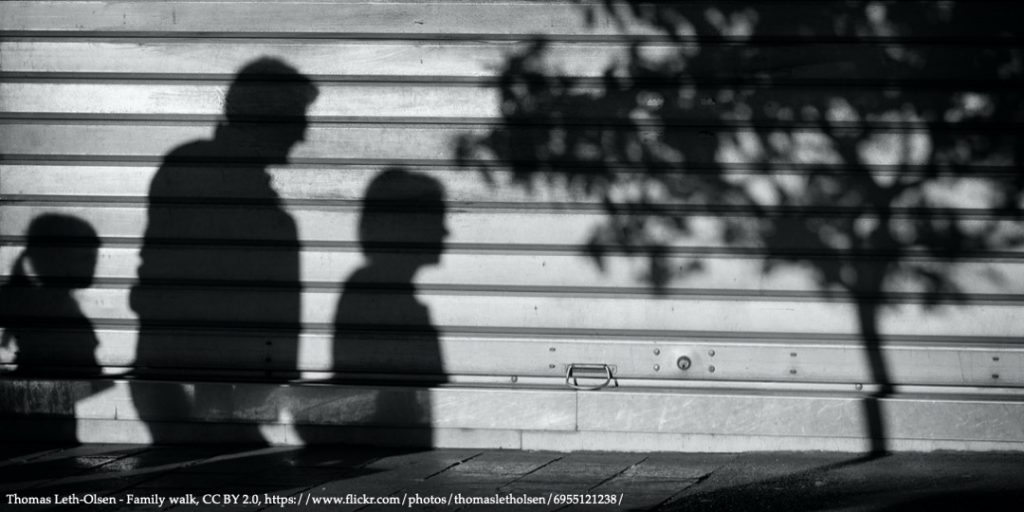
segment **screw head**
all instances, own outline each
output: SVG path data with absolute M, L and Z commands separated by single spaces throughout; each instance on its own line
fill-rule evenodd
M 682 356 L 677 359 L 677 367 L 681 370 L 688 370 L 692 366 L 692 362 L 690 358 L 686 356 Z

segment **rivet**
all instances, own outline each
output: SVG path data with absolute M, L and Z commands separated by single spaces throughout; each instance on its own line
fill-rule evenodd
M 556 350 L 556 348 L 554 347 L 550 347 L 549 350 L 551 352 L 555 352 Z
M 512 383 L 516 383 L 518 380 L 518 376 L 511 376 L 511 381 Z
M 992 377 L 993 379 L 997 379 L 999 378 L 999 374 L 993 374 Z
M 795 369 L 791 369 L 789 372 L 790 374 L 795 375 L 797 374 L 797 370 Z
M 795 352 L 791 352 L 790 355 L 792 357 L 797 357 L 797 353 Z
M 655 356 L 656 355 L 660 355 L 660 353 L 661 353 L 659 348 L 655 348 L 653 352 Z
M 855 385 L 855 389 L 859 391 L 862 390 L 863 390 L 863 384 L 858 383 L 858 384 Z
M 709 356 L 713 357 L 714 355 L 715 357 L 715 349 L 714 351 L 713 349 L 708 351 Z
M 714 373 L 715 371 L 715 367 L 712 365 L 713 366 L 709 366 L 708 370 L 710 373 Z
M 998 361 L 1001 359 L 998 356 L 994 356 L 993 359 L 993 361 Z
M 660 371 L 660 365 L 656 364 L 653 367 L 654 371 Z
M 552 369 L 556 368 L 556 365 L 554 364 L 549 364 L 549 368 Z

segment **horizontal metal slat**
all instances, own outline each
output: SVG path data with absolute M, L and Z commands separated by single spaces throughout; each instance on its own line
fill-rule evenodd
M 314 124 L 306 129 L 304 141 L 295 146 L 289 155 L 297 161 L 316 159 L 371 159 L 452 161 L 460 157 L 472 162 L 499 162 L 493 151 L 481 147 L 459 154 L 460 140 L 483 139 L 498 129 L 502 136 L 495 144 L 498 150 L 521 159 L 524 166 L 536 157 L 532 146 L 523 147 L 521 141 L 547 140 L 549 126 L 502 126 L 472 123 L 378 123 L 334 123 Z M 214 136 L 215 124 L 195 121 L 135 122 L 124 120 L 101 121 L 12 120 L 1 123 L 0 150 L 9 159 L 27 158 L 93 157 L 107 160 L 140 158 L 159 159 L 180 144 Z M 1012 162 L 1017 135 L 1008 125 L 988 124 L 950 124 L 943 127 L 926 125 L 890 126 L 872 131 L 878 144 L 896 139 L 908 145 L 916 137 L 926 140 L 932 130 L 948 130 L 964 136 L 983 136 L 991 150 L 987 159 L 979 164 Z M 717 143 L 719 136 L 728 134 L 737 140 L 755 138 L 760 127 L 743 123 L 730 125 L 696 125 L 666 129 L 663 135 L 676 146 L 700 148 Z M 699 151 L 687 155 L 687 164 L 700 168 L 713 164 L 726 165 L 750 163 L 733 146 L 731 153 L 718 156 Z M 879 150 L 865 161 L 876 164 L 923 163 L 910 156 Z M 788 136 L 796 138 L 823 139 L 827 136 L 818 128 L 797 125 L 785 127 Z M 210 148 L 218 161 L 235 162 L 249 155 L 237 147 Z M 639 137 L 643 130 L 621 127 L 594 128 L 604 133 Z M 604 161 L 602 153 L 589 156 L 577 156 L 577 165 L 601 165 Z M 843 162 L 839 155 L 823 152 L 814 154 L 812 161 Z M 683 154 L 666 155 L 665 164 L 683 164 Z M 855 133 L 858 129 L 851 124 L 845 132 L 837 127 L 834 134 Z M 258 127 L 270 129 L 267 125 L 252 125 L 253 130 Z
M 512 171 L 499 165 L 486 169 L 452 166 L 408 166 L 383 160 L 378 165 L 293 163 L 283 166 L 273 165 L 265 169 L 271 179 L 271 185 L 284 201 L 320 200 L 341 201 L 361 201 L 371 180 L 389 166 L 398 166 L 436 180 L 444 188 L 445 201 L 459 203 L 485 203 L 489 202 L 543 204 L 597 204 L 596 196 L 569 189 L 562 184 L 528 187 L 516 181 Z M 30 200 L 40 202 L 65 199 L 80 203 L 92 200 L 130 201 L 149 196 L 151 182 L 160 164 L 77 162 L 8 163 L 0 160 L 0 193 L 8 200 Z M 952 206 L 958 203 L 967 208 L 985 208 L 984 204 L 971 194 L 960 192 L 1011 186 L 1016 174 L 1011 167 L 998 168 L 978 166 L 964 168 L 957 177 L 932 181 L 927 185 L 930 191 L 943 193 Z M 841 165 L 811 167 L 799 163 L 786 167 L 769 169 L 754 165 L 723 166 L 722 170 L 735 180 L 801 180 L 828 167 L 834 173 L 855 172 Z M 193 167 L 210 169 L 209 179 L 221 185 L 216 188 L 217 195 L 229 203 L 237 199 L 252 199 L 252 193 L 241 187 L 233 187 L 219 177 L 242 165 L 227 163 L 204 163 Z M 867 165 L 873 177 L 893 180 L 915 176 L 915 168 Z M 632 182 L 644 179 L 647 173 L 642 169 L 624 167 L 610 170 L 623 181 L 622 188 L 627 188 Z M 688 165 L 673 172 L 679 175 L 700 176 L 719 172 L 711 169 L 692 168 Z M 926 167 L 919 167 L 917 174 L 925 174 Z M 609 187 L 613 196 L 619 188 Z M 568 168 L 552 172 L 571 172 Z
M 160 214 L 175 219 L 159 232 L 162 240 L 221 242 L 354 242 L 360 240 L 357 230 L 358 212 L 357 208 L 296 208 L 287 212 L 268 206 L 199 206 L 156 207 Z M 528 209 L 469 209 L 445 213 L 444 222 L 450 234 L 446 239 L 446 244 L 521 244 L 526 246 L 541 244 L 570 245 L 586 247 L 594 230 L 607 220 L 601 211 L 532 211 Z M 5 215 L 0 221 L 0 233 L 12 236 L 23 235 L 34 218 L 45 213 L 60 213 L 76 217 L 91 225 L 101 237 L 121 237 L 142 238 L 146 227 L 148 210 L 144 205 L 122 206 L 67 206 L 59 204 L 36 205 L 16 203 L 4 204 Z M 732 217 L 736 224 L 754 228 L 759 220 L 746 212 L 711 214 L 696 212 L 685 217 L 689 231 L 684 236 L 663 241 L 668 248 L 691 247 L 718 247 L 761 248 L 758 241 L 726 243 L 722 240 L 724 217 Z M 403 244 L 412 247 L 428 248 L 437 242 L 436 237 L 406 228 L 420 217 L 414 212 L 384 212 L 375 216 L 376 228 L 364 242 Z M 957 219 L 958 227 L 969 232 L 990 229 L 993 240 L 1012 240 L 1024 230 L 1024 225 L 1012 219 L 982 218 Z M 773 251 L 822 249 L 821 241 L 792 237 L 773 245 Z M 807 219 L 794 216 L 782 216 L 772 221 L 776 230 L 805 231 Z M 299 235 L 287 226 L 238 228 L 257 215 L 281 222 L 294 221 Z M 894 230 L 913 228 L 916 218 L 908 217 L 889 220 Z M 1014 245 L 999 248 L 1000 252 L 1017 253 L 1024 248 Z M 831 247 L 835 251 L 853 256 L 861 253 L 839 247 Z M 984 257 L 985 251 L 975 251 L 969 254 Z
M 253 33 L 326 34 L 336 36 L 351 34 L 386 34 L 391 37 L 433 35 L 485 34 L 506 35 L 543 33 L 552 37 L 579 35 L 659 34 L 660 30 L 619 10 L 620 20 L 614 21 L 601 2 L 537 2 L 514 1 L 497 4 L 482 2 L 323 2 L 266 1 L 128 3 L 66 1 L 62 2 L 8 2 L 0 19 L 0 31 L 122 32 Z M 923 20 L 919 25 L 901 26 L 900 36 L 944 38 L 969 37 L 994 39 L 998 36 L 986 30 L 983 21 L 991 19 L 994 10 L 1012 18 L 1020 10 L 1006 3 L 960 2 L 903 2 L 892 9 L 899 19 Z M 809 3 L 800 1 L 716 2 L 702 1 L 671 5 L 652 3 L 641 7 L 663 9 L 677 14 L 679 18 L 700 21 L 711 8 L 726 12 L 753 9 L 767 18 L 778 16 L 799 21 L 815 21 L 815 14 L 828 13 L 862 14 L 871 3 L 864 1 L 853 2 L 827 1 Z M 808 36 L 792 25 L 766 24 L 761 30 L 768 36 Z M 825 37 L 835 29 L 831 24 L 819 23 L 817 37 Z M 951 23 L 941 15 L 955 13 L 957 23 Z M 679 23 L 682 34 L 687 34 L 687 24 Z
M 0 40 L 0 50 L 5 56 L 1 70 L 6 73 L 124 73 L 126 69 L 144 76 L 148 74 L 185 75 L 210 74 L 228 77 L 246 63 L 265 55 L 277 56 L 307 75 L 494 77 L 500 73 L 510 56 L 529 50 L 530 42 L 510 41 L 362 41 L 241 39 L 171 40 L 68 39 L 63 41 L 44 39 Z M 701 49 L 701 59 L 689 61 L 688 76 L 722 80 L 754 75 L 782 79 L 818 80 L 850 75 L 863 80 L 960 80 L 968 68 L 974 80 L 1003 80 L 995 65 L 976 70 L 977 63 L 1009 56 L 1010 49 L 968 47 L 951 43 L 918 48 L 928 67 L 896 67 L 884 65 L 887 46 L 826 43 L 811 45 L 801 42 L 760 47 L 757 59 L 737 57 L 747 49 L 740 46 L 703 47 L 698 43 L 677 44 L 654 42 L 642 45 L 638 51 L 651 60 L 686 57 L 686 51 Z M 538 61 L 538 71 L 554 76 L 599 77 L 616 62 L 628 62 L 631 43 L 551 43 Z
M 216 117 L 221 115 L 228 83 L 176 83 L 173 79 L 162 83 L 111 83 L 65 82 L 56 80 L 49 82 L 12 81 L 0 84 L 0 115 L 59 115 L 72 116 L 179 115 Z M 502 117 L 500 91 L 496 84 L 399 83 L 394 81 L 374 83 L 318 83 L 319 95 L 307 114 L 313 120 L 336 118 L 387 118 L 484 119 Z M 947 90 L 920 90 L 893 85 L 881 88 L 859 88 L 846 84 L 842 86 L 781 84 L 763 88 L 740 84 L 715 86 L 700 82 L 691 101 L 696 105 L 713 104 L 720 92 L 733 91 L 761 102 L 773 101 L 785 105 L 826 105 L 840 97 L 856 111 L 869 112 L 908 103 L 929 106 L 946 104 L 959 98 L 975 97 L 996 105 L 1012 102 L 1017 92 L 1000 90 L 995 82 L 994 90 L 960 89 L 954 84 Z M 722 112 L 706 108 L 676 108 L 671 102 L 660 113 L 659 121 L 671 124 L 696 124 L 722 121 Z M 604 123 L 616 122 L 605 110 L 567 109 L 560 118 L 567 123 L 591 120 Z M 572 90 L 571 95 L 617 98 L 624 102 L 635 101 L 636 90 L 616 93 L 603 90 L 597 85 L 583 84 Z M 681 82 L 673 86 L 638 86 L 645 94 L 673 98 L 683 89 L 695 84 Z M 758 109 L 751 112 L 753 122 L 796 124 Z M 922 122 L 940 121 L 941 113 L 923 112 Z M 1002 118 L 1024 120 L 1024 112 L 1008 112 Z M 883 128 L 885 124 L 865 120 L 861 126 Z M 634 118 L 617 119 L 622 124 L 643 122 Z M 282 85 L 268 82 L 265 87 L 269 92 Z
M 590 329 L 599 334 L 602 330 L 705 331 L 712 333 L 764 332 L 856 336 L 861 330 L 854 304 L 779 297 L 705 296 L 653 299 L 649 296 L 529 294 L 429 291 L 387 291 L 339 295 L 347 302 L 343 311 L 338 311 L 339 292 L 332 290 L 279 290 L 159 288 L 135 299 L 146 305 L 145 316 L 155 322 L 184 328 L 210 326 L 246 329 L 296 329 L 298 323 L 311 326 L 341 325 L 358 329 L 446 329 L 464 327 L 513 330 L 525 327 L 548 329 Z M 932 306 L 925 304 L 876 305 L 881 336 L 1020 336 L 1019 303 L 992 302 L 987 303 Z M 129 305 L 132 299 L 126 289 L 93 288 L 79 294 L 78 300 L 83 316 L 96 322 L 135 320 L 136 314 Z M 50 323 L 62 317 L 60 312 L 37 310 L 21 313 Z
M 488 286 L 494 288 L 521 286 L 560 288 L 599 287 L 603 289 L 634 289 L 645 286 L 647 259 L 622 255 L 608 255 L 599 263 L 583 254 L 494 253 L 490 254 L 447 252 L 437 267 L 426 267 L 417 274 L 416 283 L 421 286 Z M 813 269 L 842 263 L 832 259 L 808 259 L 806 267 L 781 265 L 768 271 L 763 257 L 707 254 L 703 256 L 669 256 L 665 263 L 680 273 L 661 287 L 661 294 L 701 290 L 705 294 L 736 292 L 753 296 L 783 292 L 817 295 L 824 293 Z M 283 283 L 297 278 L 286 269 L 269 267 L 262 262 L 274 260 L 281 249 L 242 247 L 156 247 L 149 249 L 159 261 L 174 261 L 181 258 L 209 262 L 206 266 L 174 267 L 152 270 L 152 277 L 170 282 L 192 279 L 198 286 L 204 281 L 248 285 Z M 946 269 L 940 260 L 930 261 L 925 258 L 906 260 L 910 265 L 945 271 L 949 282 L 955 285 L 962 300 L 977 300 L 976 294 L 1015 294 L 1024 290 L 1024 261 L 1024 256 L 1017 261 L 981 261 L 967 257 Z M 365 262 L 367 256 L 357 249 L 333 250 L 306 248 L 299 255 L 299 279 L 302 286 L 337 286 Z M 137 247 L 100 246 L 94 284 L 134 281 L 140 262 Z M 887 281 L 887 291 L 895 298 L 909 292 L 921 293 L 924 283 L 910 276 L 895 274 Z M 0 251 L 0 275 L 9 275 L 24 247 L 6 244 Z M 398 266 L 415 263 L 421 256 L 413 252 L 380 252 Z M 60 258 L 67 248 L 36 248 L 41 257 Z M 941 302 L 955 301 L 956 297 L 944 292 L 927 295 Z M 394 284 L 394 279 L 383 273 L 367 283 Z M 834 289 L 829 291 L 837 298 L 846 296 L 841 290 Z
M 148 333 L 145 363 L 149 373 L 172 378 L 229 378 L 235 372 L 249 372 L 255 379 L 398 379 L 435 379 L 459 381 L 470 376 L 493 377 L 493 383 L 564 386 L 567 366 L 574 363 L 608 364 L 613 374 L 612 387 L 717 387 L 784 391 L 777 385 L 834 383 L 846 387 L 822 387 L 822 391 L 851 393 L 871 391 L 876 383 L 865 345 L 854 337 L 844 341 L 822 338 L 812 341 L 749 339 L 713 339 L 683 332 L 660 339 L 637 337 L 490 335 L 443 333 L 435 339 L 420 333 L 373 330 L 347 332 L 336 347 L 332 332 L 306 332 L 299 340 L 280 338 L 270 332 L 167 330 Z M 977 340 L 945 343 L 921 336 L 918 342 L 889 342 L 878 348 L 881 359 L 885 362 L 892 385 L 952 386 L 946 394 L 971 387 L 1020 386 L 1024 379 L 1021 367 L 1024 352 L 1011 340 L 997 342 Z M 134 371 L 137 337 L 135 330 L 100 327 L 94 332 L 100 343 L 95 362 L 106 371 Z M 55 328 L 48 346 L 57 354 L 75 337 Z M 9 352 L 0 356 L 0 364 L 13 365 L 17 360 Z M 690 367 L 682 371 L 677 364 L 680 358 L 689 357 Z M 54 360 L 49 365 L 73 364 L 77 361 Z

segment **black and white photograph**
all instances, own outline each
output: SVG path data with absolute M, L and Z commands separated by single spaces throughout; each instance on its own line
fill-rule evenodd
M 1014 512 L 1024 505 L 1024 2 L 1000 0 L 0 0 L 0 509 L 16 511 L 535 511 Z

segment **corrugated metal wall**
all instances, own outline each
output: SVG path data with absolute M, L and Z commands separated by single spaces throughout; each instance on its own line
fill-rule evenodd
M 806 434 L 807 416 L 786 420 L 788 405 L 744 414 L 750 396 L 826 397 L 807 414 L 821 416 L 832 398 L 850 399 L 853 421 L 867 424 L 835 436 L 1022 443 L 1020 389 L 1024 382 L 1024 264 L 1019 131 L 1024 50 L 1012 4 L 979 2 L 763 2 L 622 3 L 586 2 L 4 2 L 0 7 L 0 229 L 7 347 L 0 354 L 9 369 L 36 366 L 68 374 L 119 373 L 182 381 L 229 378 L 266 382 L 337 377 L 506 385 L 515 404 L 538 408 L 518 386 L 564 386 L 566 371 L 611 372 L 621 390 L 659 388 L 636 396 L 610 394 L 594 408 L 592 431 L 831 437 L 828 431 Z M 926 426 L 954 409 L 937 392 L 1004 404 L 1002 420 L 989 430 L 961 425 L 939 435 Z M 664 412 L 692 403 L 694 390 L 729 413 L 696 424 L 667 421 Z M 172 418 L 182 391 L 143 393 L 135 386 L 133 402 L 161 404 L 139 418 Z M 898 398 L 927 410 L 905 412 L 882 433 L 877 402 Z M 777 413 L 787 427 L 729 430 Z M 571 430 L 583 430 L 586 405 L 575 402 Z M 240 106 L 226 114 L 232 89 Z

